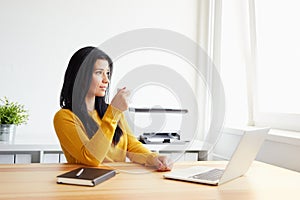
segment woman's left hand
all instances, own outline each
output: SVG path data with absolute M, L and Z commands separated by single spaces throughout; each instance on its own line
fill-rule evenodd
M 173 162 L 166 156 L 157 155 L 159 156 L 155 157 L 154 161 L 154 165 L 157 167 L 157 171 L 163 172 L 165 171 L 169 171 L 171 170 L 173 166 Z

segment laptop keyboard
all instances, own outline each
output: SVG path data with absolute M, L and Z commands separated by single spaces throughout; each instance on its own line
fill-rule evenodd
M 191 176 L 190 178 L 199 179 L 204 180 L 215 181 L 220 179 L 224 171 L 225 170 L 219 169 L 213 169 L 211 170 L 206 172 Z

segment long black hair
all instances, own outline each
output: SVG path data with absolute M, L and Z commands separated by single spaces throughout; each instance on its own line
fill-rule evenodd
M 98 125 L 88 113 L 87 108 L 85 101 L 85 98 L 90 86 L 95 62 L 99 59 L 105 59 L 109 64 L 110 72 L 109 79 L 110 81 L 113 69 L 113 63 L 110 57 L 105 53 L 98 48 L 89 46 L 79 49 L 71 58 L 68 65 L 67 69 L 65 73 L 63 86 L 61 91 L 60 100 L 60 107 L 66 109 L 70 110 L 77 115 L 83 124 L 86 130 L 88 137 L 91 139 L 98 129 Z M 97 112 L 101 119 L 102 119 L 107 109 L 108 105 L 106 102 L 106 98 L 108 98 L 108 93 L 103 97 L 95 97 L 95 108 Z M 123 133 L 119 126 L 116 127 L 113 138 L 113 144 L 115 145 L 119 142 L 121 137 Z M 109 91 L 109 86 L 106 90 Z

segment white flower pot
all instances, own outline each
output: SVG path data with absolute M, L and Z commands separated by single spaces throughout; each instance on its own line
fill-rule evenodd
M 14 141 L 16 130 L 16 125 L 12 124 L 0 124 L 0 142 L 9 143 L 13 143 Z

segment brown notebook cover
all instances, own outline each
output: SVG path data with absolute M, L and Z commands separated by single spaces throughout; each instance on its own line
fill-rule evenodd
M 81 185 L 90 186 L 94 186 L 111 178 L 116 174 L 115 170 L 106 169 L 94 168 L 78 168 L 73 170 L 57 176 L 57 183 L 70 184 Z

